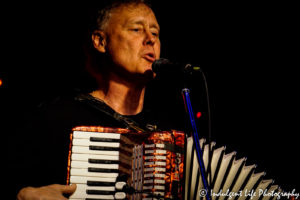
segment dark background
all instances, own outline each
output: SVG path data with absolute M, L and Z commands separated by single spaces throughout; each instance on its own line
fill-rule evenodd
M 153 8 L 156 12 L 161 28 L 162 56 L 171 60 L 186 63 L 191 63 L 201 66 L 206 76 L 209 90 L 212 118 L 212 139 L 217 142 L 217 146 L 226 145 L 228 153 L 236 149 L 238 157 L 248 156 L 248 164 L 257 164 L 258 171 L 263 170 L 267 171 L 266 178 L 274 178 L 276 183 L 289 192 L 295 189 L 299 192 L 298 182 L 299 178 L 298 164 L 299 158 L 298 142 L 299 126 L 299 86 L 298 70 L 299 64 L 295 49 L 299 49 L 298 38 L 299 33 L 297 29 L 298 22 L 295 18 L 300 16 L 296 11 L 296 5 L 286 3 L 256 2 L 206 3 L 186 0 L 182 2 L 171 1 L 153 2 Z M 2 123 L 17 126 L 18 122 L 16 118 L 41 102 L 51 98 L 81 83 L 77 78 L 83 66 L 83 58 L 82 43 L 86 26 L 86 17 L 90 4 L 73 3 L 68 5 L 52 4 L 31 4 L 2 5 L 1 12 L 1 59 L 0 74 L 3 84 L 0 89 Z M 193 80 L 191 95 L 196 112 L 201 111 L 204 116 L 196 122 L 202 126 L 207 126 L 207 112 L 202 78 L 198 77 Z M 199 127 L 201 137 L 207 135 L 206 127 Z M 174 79 L 171 74 L 166 80 L 171 84 Z M 176 102 L 172 102 L 173 111 L 176 112 Z M 170 88 L 169 93 L 180 90 L 179 86 L 175 90 Z M 5 131 L 1 131 L 1 135 L 5 135 Z M 10 152 L 5 148 L 6 154 Z

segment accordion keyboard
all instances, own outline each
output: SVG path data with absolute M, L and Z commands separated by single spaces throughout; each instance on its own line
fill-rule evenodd
M 109 133 L 101 134 L 97 133 L 74 131 L 73 136 L 72 152 L 70 162 L 70 184 L 77 183 L 77 188 L 74 194 L 69 199 L 115 199 L 115 188 L 116 180 L 119 175 L 120 171 L 129 172 L 126 168 L 126 165 L 130 166 L 130 149 L 121 148 L 121 134 Z
M 77 190 L 70 196 L 69 200 L 89 200 L 112 199 L 149 200 L 156 199 L 174 199 L 181 195 L 183 177 L 184 151 L 184 134 L 181 132 L 162 132 L 140 133 L 117 133 L 93 131 L 74 130 L 71 136 L 71 140 L 68 165 L 68 184 L 77 184 Z

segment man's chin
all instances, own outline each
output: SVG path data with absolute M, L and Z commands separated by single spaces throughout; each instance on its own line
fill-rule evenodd
M 155 73 L 150 69 L 147 70 L 143 73 L 138 75 L 139 82 L 142 82 L 146 84 L 147 83 L 152 80 L 156 77 L 156 73 Z

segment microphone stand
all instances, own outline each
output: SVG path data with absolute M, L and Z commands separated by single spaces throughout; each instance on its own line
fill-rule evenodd
M 203 158 L 203 151 L 200 146 L 198 134 L 194 116 L 193 109 L 191 104 L 190 95 L 190 91 L 186 86 L 189 79 L 193 72 L 201 72 L 202 75 L 205 81 L 206 86 L 206 82 L 205 77 L 200 67 L 192 66 L 191 64 L 187 64 L 184 66 L 177 67 L 173 68 L 176 63 L 175 64 L 166 59 L 161 58 L 157 60 L 157 61 L 153 63 L 152 67 L 155 72 L 161 70 L 161 72 L 167 72 L 171 69 L 178 69 L 173 72 L 179 72 L 182 76 L 182 71 L 183 73 L 184 86 L 181 92 L 183 97 L 183 100 L 185 105 L 186 111 L 189 117 L 192 129 L 192 135 L 197 156 L 197 160 L 199 165 L 199 169 L 201 174 L 203 184 L 206 191 L 206 200 L 211 200 L 210 189 L 205 171 L 205 168 Z M 211 136 L 210 131 L 210 119 L 209 120 L 209 141 Z M 210 161 L 210 140 L 209 142 L 209 148 L 208 155 Z M 210 174 L 210 162 L 209 160 L 208 168 L 209 176 Z M 210 118 L 210 110 L 209 112 L 208 110 L 209 118 Z M 207 99 L 208 101 L 208 97 L 207 95 Z M 206 88 L 207 90 L 207 85 Z M 208 103 L 209 105 L 209 100 Z M 211 177 L 210 180 L 211 182 Z
M 210 191 L 210 190 L 207 179 L 206 180 L 205 168 L 203 158 L 203 151 L 200 146 L 198 133 L 197 131 L 197 127 L 195 121 L 193 110 L 191 103 L 190 96 L 190 90 L 186 87 L 185 86 L 182 90 L 182 94 L 186 110 L 187 113 L 189 117 L 192 129 L 192 134 L 194 145 L 196 151 L 200 172 L 202 179 L 203 184 L 206 191 L 206 198 L 207 200 L 211 200 Z

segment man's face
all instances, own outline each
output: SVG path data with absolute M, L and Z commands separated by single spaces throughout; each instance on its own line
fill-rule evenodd
M 113 64 L 113 69 L 110 70 L 120 76 L 124 76 L 128 78 L 149 76 L 154 77 L 154 73 L 152 71 L 152 63 L 160 57 L 159 25 L 154 14 L 150 8 L 142 4 L 123 7 L 125 6 L 116 9 L 112 14 L 105 29 L 106 37 L 106 51 L 111 57 Z

